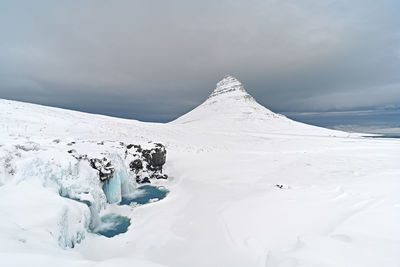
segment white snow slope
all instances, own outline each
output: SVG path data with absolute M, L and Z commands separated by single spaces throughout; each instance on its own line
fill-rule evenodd
M 228 76 L 218 83 L 216 89 L 202 105 L 172 122 L 165 124 L 149 123 L 90 114 L 0 99 L 0 266 L 173 266 L 179 267 L 230 266 L 266 266 L 271 267 L 312 266 L 337 267 L 400 266 L 400 139 L 365 138 L 358 134 L 352 134 L 315 127 L 296 122 L 274 113 L 258 104 L 235 78 Z M 119 142 L 145 144 L 149 141 L 164 143 L 167 149 L 167 161 L 165 169 L 170 179 L 156 182 L 171 190 L 164 200 L 138 207 L 122 206 L 107 203 L 95 170 L 83 164 L 76 164 L 67 152 L 71 148 L 83 154 L 94 155 L 111 154 L 118 158 Z M 61 191 L 73 197 L 93 201 L 97 215 L 113 212 L 130 217 L 132 223 L 128 232 L 109 238 L 92 233 L 88 229 L 93 214 L 84 203 L 60 196 Z

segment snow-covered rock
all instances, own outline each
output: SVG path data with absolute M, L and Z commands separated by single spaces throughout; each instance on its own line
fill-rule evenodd
M 165 146 L 159 143 L 155 143 L 150 146 L 147 144 L 145 148 L 139 145 L 128 144 L 125 153 L 125 160 L 129 165 L 131 171 L 135 174 L 137 183 L 150 183 L 151 179 L 167 179 L 169 175 L 163 174 L 163 167 L 166 161 L 166 157 L 167 153 Z

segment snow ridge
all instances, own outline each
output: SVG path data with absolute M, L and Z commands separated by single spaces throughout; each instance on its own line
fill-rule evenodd
M 230 75 L 226 75 L 222 80 L 217 83 L 215 90 L 211 93 L 207 99 L 204 104 L 212 104 L 218 102 L 222 102 L 227 103 L 225 102 L 231 101 L 235 102 L 242 101 L 256 103 L 256 101 L 245 89 L 242 83 L 237 79 Z
M 218 82 L 215 89 L 209 97 L 210 98 L 214 97 L 221 94 L 237 91 L 242 92 L 248 95 L 241 82 L 234 77 L 229 75 L 226 75 L 222 80 Z

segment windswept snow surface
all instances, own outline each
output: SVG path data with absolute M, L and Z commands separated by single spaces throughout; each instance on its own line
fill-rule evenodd
M 180 267 L 231 266 L 323 266 L 400 267 L 400 139 L 368 139 L 359 135 L 324 129 L 295 122 L 258 104 L 235 78 L 228 76 L 218 84 L 216 89 L 204 103 L 189 113 L 168 124 L 145 123 L 0 99 L 0 266 L 175 266 Z M 162 142 L 167 148 L 166 170 L 170 179 L 156 182 L 170 191 L 164 200 L 137 207 L 123 206 L 108 203 L 95 172 L 84 164 L 71 166 L 72 158 L 67 151 L 71 149 L 91 155 L 118 154 L 120 142 L 146 145 L 147 141 Z M 94 234 L 87 230 L 93 221 L 93 213 L 84 201 L 95 203 L 98 216 L 117 214 L 132 219 L 128 232 L 109 238 Z M 71 198 L 60 196 L 61 191 Z

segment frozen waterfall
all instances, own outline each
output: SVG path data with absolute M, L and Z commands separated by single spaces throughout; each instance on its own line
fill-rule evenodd
M 113 165 L 115 169 L 113 177 L 104 182 L 103 189 L 108 203 L 119 203 L 122 199 L 122 197 L 126 197 L 132 195 L 136 189 L 136 184 L 135 180 L 132 176 L 124 162 L 120 156 L 116 154 L 111 154 L 111 160 Z

